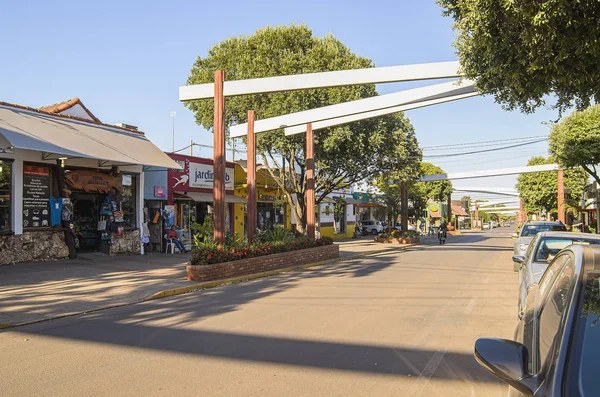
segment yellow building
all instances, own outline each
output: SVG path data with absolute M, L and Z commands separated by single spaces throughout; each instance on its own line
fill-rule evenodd
M 291 210 L 287 202 L 287 198 L 285 192 L 280 189 L 268 170 L 258 164 L 256 174 L 257 196 L 257 228 L 263 230 L 279 225 L 283 226 L 287 229 L 291 229 Z M 239 161 L 235 163 L 234 182 L 234 195 L 247 199 L 247 178 L 246 161 Z M 234 230 L 237 237 L 246 237 L 247 233 L 246 228 L 247 207 L 246 204 L 235 204 L 234 205 Z

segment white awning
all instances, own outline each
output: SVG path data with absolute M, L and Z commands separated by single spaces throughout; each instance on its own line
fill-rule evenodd
M 142 134 L 108 126 L 48 114 L 15 106 L 0 104 L 0 143 L 19 149 L 32 150 L 42 152 L 45 158 L 57 157 L 97 159 L 107 165 L 140 165 L 157 166 L 178 169 L 182 168 L 151 142 Z
M 180 197 L 175 198 L 188 198 L 194 201 L 199 202 L 205 202 L 210 203 L 214 202 L 212 193 L 190 192 L 179 192 L 175 191 L 174 193 L 178 194 Z M 230 194 L 226 194 L 225 199 L 225 203 L 241 203 L 246 204 L 246 199 Z

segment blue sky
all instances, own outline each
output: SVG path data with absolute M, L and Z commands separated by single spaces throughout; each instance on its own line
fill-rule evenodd
M 212 136 L 195 124 L 192 113 L 178 101 L 178 86 L 184 84 L 197 55 L 205 56 L 210 47 L 230 36 L 247 35 L 266 25 L 307 24 L 318 37 L 330 32 L 358 54 L 371 58 L 377 66 L 383 66 L 453 60 L 457 59 L 451 44 L 454 38 L 450 19 L 442 17 L 440 9 L 433 0 L 328 1 L 230 1 L 226 2 L 190 1 L 151 2 L 147 1 L 109 1 L 95 2 L 69 1 L 53 2 L 24 0 L 3 5 L 3 21 L 0 25 L 0 50 L 4 57 L 0 65 L 0 100 L 36 107 L 66 100 L 77 96 L 103 121 L 109 123 L 123 122 L 136 125 L 163 150 L 171 150 L 171 111 L 176 111 L 176 148 L 188 146 L 190 138 L 199 143 L 212 144 Z M 547 134 L 549 128 L 540 122 L 557 118 L 556 112 L 542 109 L 531 115 L 503 111 L 490 97 L 479 97 L 408 112 L 422 147 Z M 480 155 L 441 159 L 435 162 L 448 172 L 523 166 L 532 154 L 546 154 L 547 146 L 543 143 L 524 148 Z M 514 176 L 455 182 L 461 186 L 514 186 Z M 379 86 L 380 93 L 392 92 L 408 86 L 395 84 Z M 195 153 L 210 157 L 210 149 Z

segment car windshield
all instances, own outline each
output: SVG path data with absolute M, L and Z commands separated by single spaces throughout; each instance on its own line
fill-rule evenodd
M 548 231 L 564 231 L 567 229 L 561 225 L 525 225 L 522 230 L 521 235 L 522 237 L 529 236 L 534 236 L 538 233 Z
M 600 378 L 598 375 L 598 368 L 600 365 L 600 276 L 589 277 L 585 288 L 582 306 L 575 332 L 573 344 L 573 349 L 568 367 L 569 372 L 568 376 L 567 387 L 572 392 L 568 395 L 597 396 L 600 389 Z
M 599 240 L 589 239 L 580 239 L 558 238 L 542 238 L 539 244 L 536 252 L 535 261 L 538 262 L 549 262 L 564 248 L 574 243 L 588 244 L 593 243 L 600 243 L 600 238 Z

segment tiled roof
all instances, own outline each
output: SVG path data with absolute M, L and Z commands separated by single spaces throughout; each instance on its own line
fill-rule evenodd
M 27 106 L 19 105 L 0 101 L 0 105 L 9 107 L 13 107 L 18 109 L 22 109 L 52 116 L 52 117 L 56 117 L 74 120 L 91 124 L 94 124 L 121 130 L 125 131 L 132 132 L 144 135 L 143 132 L 135 129 L 131 129 L 109 124 L 106 124 L 99 121 L 91 121 L 91 120 L 65 114 L 55 113 L 36 108 L 32 108 Z
M 452 206 L 452 211 L 454 215 L 463 216 L 469 216 L 463 209 L 462 207 L 458 206 Z
M 76 97 L 70 100 L 47 106 L 41 107 L 38 109 L 49 113 L 59 114 L 64 111 L 69 109 L 76 105 L 80 105 L 93 121 L 101 123 L 101 122 L 81 101 L 78 97 Z

